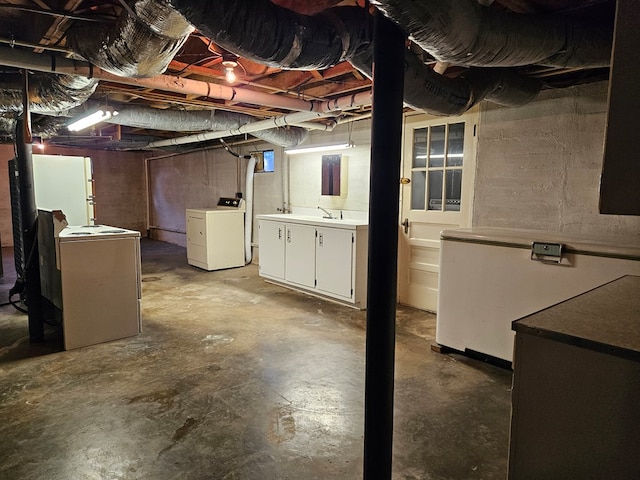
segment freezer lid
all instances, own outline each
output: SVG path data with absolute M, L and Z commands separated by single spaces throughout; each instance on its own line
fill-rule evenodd
M 441 240 L 503 246 L 515 248 L 531 249 L 533 242 L 558 243 L 563 244 L 563 251 L 567 253 L 582 254 L 640 260 L 640 236 L 605 236 L 584 235 L 535 230 L 498 228 L 499 227 L 476 227 L 472 228 L 445 230 L 441 232 Z

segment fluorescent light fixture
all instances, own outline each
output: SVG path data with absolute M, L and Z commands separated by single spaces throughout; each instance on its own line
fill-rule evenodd
M 73 122 L 67 127 L 69 131 L 74 131 L 74 132 L 83 130 L 98 123 L 105 121 L 111 118 L 119 113 L 111 107 L 102 107 L 96 111 Z
M 287 149 L 283 152 L 290 155 L 308 153 L 340 150 L 347 149 L 355 147 L 355 143 L 351 142 L 336 144 L 305 147 L 299 148 Z

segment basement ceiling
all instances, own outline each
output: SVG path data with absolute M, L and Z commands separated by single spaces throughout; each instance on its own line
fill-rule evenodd
M 163 75 L 171 77 L 176 85 L 182 79 L 192 80 L 204 85 L 229 87 L 223 62 L 234 52 L 236 81 L 232 84 L 233 88 L 273 96 L 276 105 L 225 98 L 214 98 L 200 92 L 182 92 L 156 85 L 140 85 L 117 78 L 101 79 L 90 98 L 69 109 L 51 114 L 32 113 L 35 134 L 39 134 L 50 144 L 89 148 L 142 149 L 150 142 L 196 133 L 197 129 L 177 132 L 164 125 L 158 128 L 102 123 L 87 131 L 76 133 L 68 132 L 64 127 L 71 117 L 105 104 L 117 108 L 138 107 L 155 111 L 201 111 L 230 112 L 246 115 L 244 123 L 276 118 L 295 111 L 278 104 L 284 99 L 318 102 L 365 94 L 371 89 L 371 80 L 346 60 L 324 68 L 289 69 L 248 58 L 240 49 L 233 51 L 218 44 L 205 32 L 195 29 L 190 33 L 169 62 Z M 0 48 L 49 58 L 54 54 L 57 58 L 86 59 L 70 39 L 75 30 L 95 31 L 96 35 L 114 28 L 125 14 L 133 12 L 133 1 L 117 0 L 9 0 L 0 3 Z M 566 16 L 596 27 L 603 27 L 612 31 L 616 0 L 484 0 L 481 7 L 490 11 L 516 13 L 531 19 Z M 559 88 L 608 78 L 608 68 L 604 66 L 553 66 L 536 64 L 511 67 L 520 77 L 540 80 L 542 88 Z M 12 143 L 11 122 L 19 113 L 19 108 L 7 106 L 7 99 L 19 89 L 22 69 L 3 61 L 0 54 L 0 114 L 4 123 L 0 123 L 0 140 Z M 331 8 L 349 7 L 372 11 L 376 8 L 363 0 L 271 0 L 279 7 L 312 17 Z M 370 110 L 369 102 L 361 102 L 352 108 L 341 108 L 328 117 L 312 118 L 302 123 L 303 127 L 329 128 L 336 123 L 360 118 Z M 449 78 L 463 77 L 469 67 L 450 62 L 439 62 L 415 43 L 408 40 L 408 49 L 416 55 L 423 64 Z M 229 142 L 251 139 L 252 135 L 229 132 Z M 242 33 L 251 37 L 251 28 Z M 216 140 L 202 140 L 205 144 Z M 290 129 L 301 127 L 285 126 Z

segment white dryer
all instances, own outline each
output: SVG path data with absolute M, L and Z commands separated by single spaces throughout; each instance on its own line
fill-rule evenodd
M 244 266 L 245 262 L 244 239 L 244 225 L 245 203 L 242 199 L 230 198 L 221 198 L 216 208 L 186 209 L 187 257 L 189 264 L 209 271 Z

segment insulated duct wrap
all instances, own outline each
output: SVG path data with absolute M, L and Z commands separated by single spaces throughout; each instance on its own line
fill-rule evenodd
M 372 39 L 372 18 L 365 9 L 356 7 L 337 7 L 313 16 L 305 16 L 280 7 L 267 0 L 231 0 L 213 3 L 207 1 L 167 0 L 200 30 L 227 49 L 257 62 L 280 68 L 318 69 L 329 67 L 344 58 L 370 78 L 373 52 Z M 452 115 L 461 114 L 486 97 L 502 105 L 519 106 L 535 98 L 542 86 L 538 80 L 527 80 L 505 70 L 491 72 L 484 78 L 481 72 L 471 74 L 464 78 L 450 79 L 434 72 L 411 53 L 406 53 L 405 104 L 438 115 Z M 440 7 L 437 11 L 450 14 L 449 24 L 474 26 L 473 17 L 454 16 L 446 8 Z M 445 18 L 437 17 L 443 23 Z
M 268 0 L 229 0 L 214 2 L 207 0 L 168 0 L 170 4 L 200 31 L 225 49 L 256 62 L 278 68 L 311 70 L 330 67 L 351 56 L 370 42 L 372 25 L 371 18 L 365 9 L 357 7 L 345 7 L 333 8 L 312 16 L 303 15 L 274 4 Z
M 119 114 L 109 119 L 108 123 L 123 125 L 140 128 L 165 130 L 186 132 L 232 130 L 257 120 L 253 116 L 232 112 L 207 110 L 197 111 L 160 110 L 151 108 L 122 106 L 118 108 Z M 297 127 L 280 127 L 254 132 L 252 135 L 274 144 L 286 147 L 296 146 L 304 141 L 309 133 L 305 129 Z
M 41 73 L 33 73 L 29 79 L 29 90 L 30 110 L 34 113 L 55 114 L 63 112 L 82 104 L 93 94 L 98 84 L 97 80 L 84 77 Z M 21 112 L 23 108 L 22 89 L 22 74 L 10 75 L 5 74 L 0 81 L 0 112 Z
M 125 8 L 114 27 L 103 25 L 87 24 L 68 30 L 68 42 L 73 49 L 93 64 L 115 75 L 127 77 L 150 77 L 163 73 L 172 59 L 194 29 L 182 16 L 162 0 L 139 0 L 131 7 L 135 15 L 133 15 Z
M 454 1 L 428 0 L 411 1 L 403 0 L 371 0 L 379 9 L 407 32 L 417 44 L 440 61 L 459 65 L 489 67 L 504 67 L 537 64 L 558 67 L 604 67 L 610 64 L 613 30 L 612 25 L 593 24 L 569 17 L 509 13 L 481 6 L 476 0 L 458 0 Z
M 456 78 L 450 78 L 436 73 L 409 50 L 405 50 L 404 103 L 415 109 L 419 109 L 434 115 L 460 115 L 484 99 L 506 106 L 520 106 L 532 101 L 538 94 L 542 86 L 540 80 L 523 77 L 508 69 L 471 69 Z M 352 65 L 370 78 L 372 71 L 372 48 L 350 59 Z

